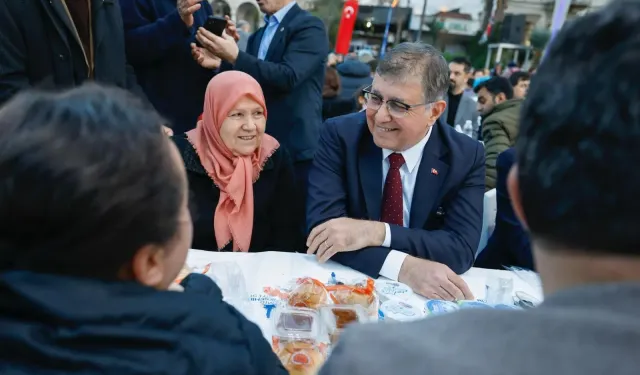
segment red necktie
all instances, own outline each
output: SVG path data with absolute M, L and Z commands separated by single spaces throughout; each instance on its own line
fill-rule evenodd
M 393 153 L 388 156 L 390 167 L 386 177 L 383 194 L 381 221 L 389 224 L 393 224 L 403 226 L 403 199 L 402 182 L 400 172 L 400 168 L 406 163 L 402 155 L 398 153 Z

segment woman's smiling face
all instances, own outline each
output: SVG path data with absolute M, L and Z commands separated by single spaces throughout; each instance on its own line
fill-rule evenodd
M 222 124 L 220 130 L 220 135 L 223 142 L 234 155 L 239 156 L 245 156 L 253 154 L 260 145 L 266 126 L 266 118 L 264 109 L 258 102 L 247 96 L 243 96 L 235 105 Z

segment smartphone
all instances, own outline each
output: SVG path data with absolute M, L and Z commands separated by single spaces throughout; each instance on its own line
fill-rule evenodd
M 209 16 L 207 20 L 204 25 L 204 28 L 210 32 L 220 37 L 221 37 L 224 31 L 227 26 L 227 21 L 225 18 L 217 16 Z

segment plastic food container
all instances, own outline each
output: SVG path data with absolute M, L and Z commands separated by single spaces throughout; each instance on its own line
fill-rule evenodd
M 365 322 L 367 321 L 367 316 L 363 307 L 359 305 L 329 305 L 320 308 L 320 316 L 323 324 L 329 337 L 330 342 L 334 344 L 346 327 L 351 324 Z
M 385 301 L 391 299 L 400 299 L 405 300 L 409 298 L 413 293 L 412 289 L 408 286 L 404 284 L 398 282 L 387 280 L 375 280 L 375 288 L 382 301 Z
M 340 305 L 358 305 L 363 307 L 367 315 L 371 318 L 375 318 L 378 313 L 379 300 L 375 292 L 374 279 L 369 278 L 350 284 L 340 284 L 327 286 L 327 290 L 331 293 L 332 298 L 335 304 Z
M 276 309 L 272 317 L 273 336 L 288 340 L 317 340 L 320 334 L 320 321 L 318 313 L 314 310 L 303 308 L 296 308 L 286 307 Z
M 273 350 L 278 356 L 283 364 L 290 374 L 299 375 L 316 374 L 323 363 L 326 357 L 326 351 L 323 345 L 319 344 L 320 330 L 320 319 L 318 313 L 311 309 L 286 307 L 277 309 L 272 317 L 273 334 L 272 341 Z
M 425 314 L 422 309 L 416 307 L 404 301 L 394 300 L 389 300 L 382 303 L 380 307 L 380 320 L 397 321 L 401 322 L 418 320 L 424 318 Z
M 440 315 L 456 311 L 460 309 L 460 306 L 456 303 L 448 301 L 440 300 L 427 300 L 425 304 L 426 310 L 428 315 Z

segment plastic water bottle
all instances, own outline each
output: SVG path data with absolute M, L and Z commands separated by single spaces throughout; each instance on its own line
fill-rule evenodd
M 463 131 L 462 127 L 458 124 L 455 125 L 455 130 L 460 133 L 463 133 Z
M 464 125 L 463 130 L 464 134 L 465 134 L 470 137 L 473 137 L 473 127 L 472 122 L 471 120 L 467 120 Z

